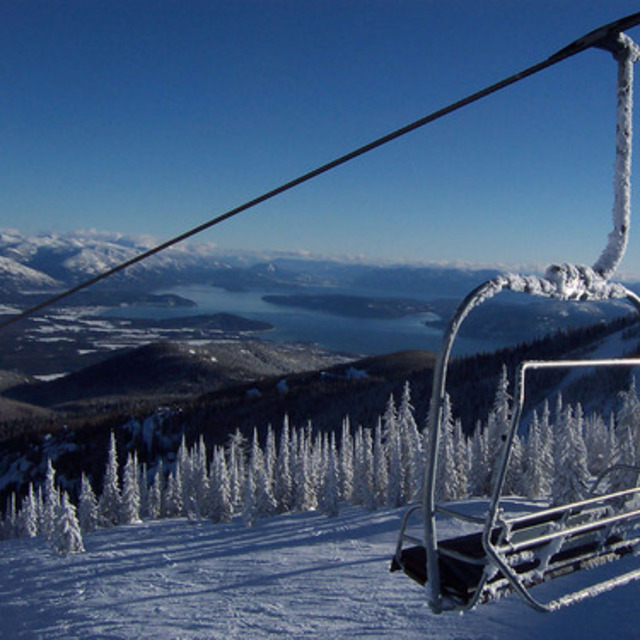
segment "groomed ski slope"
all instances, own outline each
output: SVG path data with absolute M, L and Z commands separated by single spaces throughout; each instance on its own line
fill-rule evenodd
M 261 521 L 252 529 L 237 521 L 222 526 L 208 521 L 164 520 L 98 531 L 85 537 L 86 553 L 64 557 L 54 556 L 43 541 L 19 539 L 0 542 L 0 638 L 40 638 L 69 640 L 75 638 L 257 638 L 385 638 L 459 640 L 585 638 L 640 638 L 640 581 L 550 614 L 537 614 L 513 596 L 466 613 L 435 616 L 425 607 L 423 590 L 401 574 L 388 572 L 402 510 L 383 510 L 373 513 L 351 506 L 333 520 L 316 513 L 287 515 Z M 604 566 L 605 577 L 635 568 L 640 562 L 632 557 Z M 562 580 L 577 587 L 585 586 L 594 572 L 583 572 Z M 558 592 L 561 580 L 535 590 L 541 598 Z

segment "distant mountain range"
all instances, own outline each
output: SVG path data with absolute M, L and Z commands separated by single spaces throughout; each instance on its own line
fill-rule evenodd
M 381 266 L 302 257 L 228 252 L 206 243 L 182 243 L 129 268 L 104 286 L 126 284 L 135 288 L 148 288 L 203 281 L 231 290 L 262 288 L 275 291 L 316 287 L 348 287 L 399 294 L 454 295 L 466 292 L 470 287 L 494 275 L 496 271 L 424 266 Z M 89 231 L 81 231 L 65 234 L 48 234 L 26 235 L 15 230 L 0 231 L 0 292 L 13 294 L 49 290 L 76 284 L 114 267 L 155 246 L 156 242 L 148 239 Z

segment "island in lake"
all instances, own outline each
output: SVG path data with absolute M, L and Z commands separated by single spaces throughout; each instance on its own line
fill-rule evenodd
M 387 319 L 391 320 L 414 315 L 431 314 L 439 314 L 440 310 L 431 302 L 402 298 L 381 298 L 336 294 L 293 294 L 291 295 L 267 295 L 262 297 L 264 301 L 275 305 L 293 307 L 328 313 L 345 317 L 369 319 Z

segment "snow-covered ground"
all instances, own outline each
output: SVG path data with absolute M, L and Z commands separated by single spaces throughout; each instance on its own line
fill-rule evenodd
M 349 506 L 334 520 L 316 513 L 287 515 L 261 521 L 252 529 L 238 521 L 219 525 L 209 521 L 163 520 L 99 531 L 85 537 L 86 553 L 56 557 L 41 540 L 14 539 L 0 543 L 0 638 L 90 638 L 331 638 L 385 638 L 459 640 L 585 638 L 640 638 L 640 583 L 636 582 L 551 614 L 537 614 L 514 596 L 459 614 L 432 615 L 424 603 L 424 590 L 401 574 L 388 572 L 402 509 L 371 512 Z M 603 567 L 607 576 L 634 568 L 638 561 L 631 557 Z M 560 581 L 536 588 L 535 593 L 542 598 L 557 592 Z M 564 581 L 583 586 L 594 571 L 574 575 Z

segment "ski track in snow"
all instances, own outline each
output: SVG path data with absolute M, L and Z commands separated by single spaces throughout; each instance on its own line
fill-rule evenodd
M 208 521 L 164 520 L 103 530 L 85 536 L 86 553 L 64 557 L 55 557 L 42 540 L 13 540 L 0 542 L 0 637 L 57 639 L 196 638 L 319 638 L 483 640 L 542 638 L 610 638 L 613 630 L 621 638 L 640 638 L 640 583 L 633 583 L 551 614 L 538 614 L 513 595 L 464 614 L 432 615 L 426 606 L 423 589 L 401 574 L 388 571 L 403 510 L 383 510 L 373 513 L 349 506 L 334 520 L 316 513 L 287 515 L 261 521 L 252 529 L 239 522 L 215 524 Z M 607 578 L 637 566 L 637 560 L 631 557 L 601 568 Z M 535 589 L 534 593 L 542 599 L 561 594 L 558 581 Z M 582 588 L 593 572 L 583 572 L 561 580 Z

